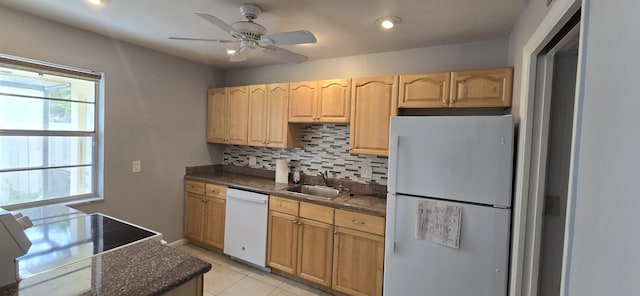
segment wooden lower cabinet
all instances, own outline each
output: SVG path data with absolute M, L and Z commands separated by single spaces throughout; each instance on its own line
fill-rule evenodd
M 268 220 L 267 265 L 273 268 L 292 274 L 296 274 L 296 262 L 297 258 L 296 254 L 298 238 L 298 218 L 299 217 L 274 211 L 269 211 Z
M 203 201 L 206 199 L 204 195 L 197 194 L 190 192 L 186 192 L 185 205 L 185 211 L 184 234 L 186 237 L 191 239 L 200 240 L 202 235 L 203 229 L 203 222 L 205 209 L 205 205 Z
M 224 237 L 226 204 L 226 187 L 209 184 L 202 183 L 188 180 L 186 184 L 185 199 L 184 236 L 194 241 L 220 249 L 224 249 Z M 205 187 L 207 189 L 205 195 Z
M 330 287 L 332 278 L 333 237 L 333 225 L 302 218 L 301 217 L 299 226 L 298 245 L 298 254 L 297 275 L 306 280 L 325 286 Z
M 270 200 L 267 265 L 275 269 L 294 275 L 311 282 L 331 288 L 332 273 L 333 233 L 333 209 L 327 207 L 310 204 L 272 196 Z M 316 210 L 314 215 L 307 215 L 309 209 Z M 316 221 L 308 218 L 316 218 L 321 221 Z
M 382 295 L 383 272 L 384 250 L 384 237 L 364 232 L 336 226 L 334 242 L 333 267 L 333 281 L 332 288 L 337 291 L 351 295 Z
M 226 214 L 226 200 L 215 198 L 207 198 L 206 204 L 204 225 L 202 241 L 206 244 L 213 246 L 220 249 L 224 249 L 225 212 Z
M 302 202 L 271 196 L 270 203 L 267 265 L 274 269 L 294 275 L 308 282 L 328 287 L 335 291 L 349 295 L 382 295 L 384 248 L 384 218 Z

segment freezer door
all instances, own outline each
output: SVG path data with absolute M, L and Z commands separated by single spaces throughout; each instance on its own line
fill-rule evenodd
M 384 275 L 384 295 L 390 296 L 401 295 L 427 295 L 450 296 L 472 295 L 477 296 L 507 296 L 507 282 L 510 223 L 510 210 L 483 206 L 455 203 L 450 204 L 462 206 L 460 242 L 458 250 L 426 240 L 419 240 L 415 238 L 417 202 L 430 199 L 389 195 L 388 199 Z
M 432 197 L 506 207 L 511 207 L 511 195 L 513 156 L 513 119 L 511 115 L 503 116 L 443 116 L 395 117 L 391 119 L 389 175 L 389 192 Z

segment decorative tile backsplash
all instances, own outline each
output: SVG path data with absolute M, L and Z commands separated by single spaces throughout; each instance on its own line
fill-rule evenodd
M 388 161 L 386 157 L 349 154 L 349 126 L 345 124 L 306 124 L 301 128 L 301 147 L 290 149 L 229 145 L 224 147 L 223 163 L 238 166 L 249 166 L 249 156 L 256 156 L 256 165 L 249 167 L 275 170 L 276 159 L 288 159 L 290 167 L 297 167 L 305 174 L 315 175 L 320 171 L 328 171 L 331 178 L 344 178 L 369 182 L 373 181 L 386 186 Z M 362 178 L 360 173 L 363 166 L 372 167 L 372 178 Z

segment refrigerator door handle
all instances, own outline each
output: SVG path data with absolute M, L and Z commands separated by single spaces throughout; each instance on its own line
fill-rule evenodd
M 388 210 L 392 210 L 387 213 L 387 215 L 391 215 L 389 223 L 389 228 L 385 231 L 387 231 L 387 235 L 391 237 L 391 245 L 392 253 L 396 254 L 396 249 L 397 241 L 396 237 L 397 209 L 397 200 L 398 196 L 394 194 L 389 194 L 387 199 L 388 205 Z
M 391 177 L 388 184 L 390 193 L 395 194 L 397 193 L 397 178 L 398 156 L 399 144 L 400 140 L 400 136 L 396 135 L 392 135 L 390 139 L 389 163 L 389 176 Z

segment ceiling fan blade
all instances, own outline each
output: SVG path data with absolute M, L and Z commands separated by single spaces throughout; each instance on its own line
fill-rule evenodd
M 282 45 L 302 44 L 309 43 L 316 43 L 317 41 L 316 37 L 310 32 L 305 30 L 301 30 L 299 31 L 295 31 L 263 35 L 260 39 L 264 41 L 269 40 L 275 44 Z
M 273 46 L 266 46 L 263 50 L 264 53 L 268 54 L 297 63 L 301 63 L 307 60 L 308 58 L 306 56 L 292 52 L 288 50 L 279 47 Z
M 169 39 L 176 40 L 182 40 L 195 41 L 199 41 L 216 42 L 224 44 L 235 42 L 237 42 L 238 41 L 224 40 L 214 39 L 198 38 L 194 38 L 176 37 L 169 37 Z
M 231 62 L 241 62 L 246 61 L 249 55 L 252 50 L 248 48 L 244 47 L 239 50 L 239 51 L 232 55 L 231 56 L 229 60 Z
M 243 35 L 228 24 L 222 20 L 212 15 L 200 12 L 195 12 L 196 14 L 214 25 L 233 36 L 234 38 L 238 38 L 238 36 L 242 36 Z

